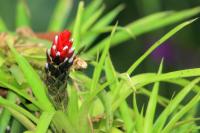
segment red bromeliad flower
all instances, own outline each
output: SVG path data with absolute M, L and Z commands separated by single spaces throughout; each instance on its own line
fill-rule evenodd
M 48 51 L 47 49 L 47 54 L 48 62 L 53 62 L 58 65 L 63 62 L 69 61 L 67 62 L 72 63 L 74 58 L 74 47 L 72 46 L 73 42 L 73 41 L 71 38 L 70 40 L 71 34 L 69 31 L 66 30 L 60 33 L 60 34 L 55 36 L 52 46 Z
M 66 30 L 55 36 L 53 43 L 50 49 L 47 49 L 47 62 L 45 68 L 46 76 L 46 80 L 45 80 L 48 90 L 48 95 L 53 104 L 56 109 L 65 111 L 64 110 L 66 109 L 68 100 L 68 96 L 66 88 L 69 80 L 68 81 L 70 70 L 70 68 L 75 69 L 87 68 L 87 63 L 82 60 L 75 55 L 73 44 L 73 40 L 71 38 L 70 40 L 71 34 L 69 31 Z
M 54 77 L 56 78 L 60 76 L 62 73 L 62 75 L 66 75 L 66 71 L 68 72 L 70 67 L 71 67 L 74 61 L 75 55 L 73 44 L 73 40 L 71 38 L 70 40 L 71 34 L 69 31 L 66 30 L 60 33 L 60 34 L 55 36 L 53 43 L 50 49 L 47 49 L 47 61 L 45 69 L 48 74 L 49 72 L 49 75 Z
M 50 49 L 47 49 L 47 53 L 46 51 L 47 57 L 47 62 L 45 67 L 46 75 L 46 84 L 48 89 L 48 93 L 49 97 L 54 105 L 56 109 L 58 109 L 65 110 L 67 105 L 67 99 L 68 97 L 66 89 L 70 70 L 69 68 L 73 65 L 75 57 L 74 47 L 73 46 L 73 42 L 71 38 L 70 40 L 71 34 L 69 31 L 66 30 L 55 36 L 53 43 Z

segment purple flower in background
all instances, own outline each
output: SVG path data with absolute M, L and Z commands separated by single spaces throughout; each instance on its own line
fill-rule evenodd
M 163 57 L 167 63 L 170 64 L 174 63 L 175 61 L 175 57 L 176 55 L 174 49 L 176 48 L 172 45 L 174 45 L 172 41 L 168 40 L 170 41 L 165 42 L 160 46 L 153 51 L 151 55 L 151 58 L 157 62 L 161 62 L 160 61 Z M 148 48 L 154 43 L 151 43 L 147 45 L 148 47 Z

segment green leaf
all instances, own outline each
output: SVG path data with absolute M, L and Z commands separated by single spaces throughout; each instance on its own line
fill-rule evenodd
M 0 114 L 1 114 L 0 117 L 0 126 L 1 124 L 0 133 L 6 132 L 5 131 L 9 123 L 11 116 L 9 111 L 4 108 L 2 112 Z M 13 92 L 9 91 L 8 90 L 7 99 L 7 100 L 11 102 L 12 103 L 14 103 L 16 100 L 16 96 Z
M 73 125 L 73 126 L 77 126 L 78 118 L 78 113 L 79 109 L 78 104 L 78 94 L 77 94 L 78 92 L 76 90 L 75 85 L 73 86 L 69 85 L 67 89 L 71 91 L 68 91 L 70 95 L 67 109 L 67 115 L 68 115 L 70 120 Z
M 82 20 L 84 9 L 84 3 L 85 2 L 81 1 L 80 0 L 77 13 L 74 26 L 73 31 L 74 45 L 75 48 L 76 46 L 76 51 L 78 51 L 81 47 L 80 41 L 81 37 L 80 39 L 81 35 L 81 30 Z
M 0 81 L 5 82 L 14 86 L 17 86 L 17 84 L 13 77 L 8 73 L 7 74 L 5 70 L 2 69 L 4 68 L 1 68 L 0 71 Z M 2 84 L 1 86 L 3 87 Z
M 190 83 L 190 81 L 182 78 L 185 77 L 199 76 L 200 74 L 199 68 L 193 68 L 195 69 L 191 69 L 181 70 L 173 72 L 165 73 L 164 75 L 160 76 L 157 77 L 155 73 L 146 73 L 137 75 L 133 77 L 132 76 L 132 81 L 136 83 L 134 84 L 141 84 L 143 86 L 147 84 L 152 83 L 157 81 L 161 81 L 174 84 L 181 86 L 185 86 Z M 199 92 L 200 88 L 200 86 L 196 85 L 195 86 L 193 90 L 195 92 Z M 147 82 L 145 81 L 144 80 L 144 79 L 148 80 Z M 152 80 L 152 82 L 148 82 L 151 80 Z M 174 80 L 175 78 L 177 79 L 175 80 Z M 177 76 L 177 78 L 175 77 Z
M 93 101 L 95 97 L 108 86 L 109 86 L 110 82 L 105 82 L 105 83 L 101 85 L 97 84 L 98 88 L 97 86 L 97 89 L 93 90 L 87 98 L 87 99 L 84 103 L 90 104 L 91 101 L 92 103 L 92 99 Z M 91 79 L 91 81 L 92 81 L 92 80 Z
M 105 60 L 105 69 L 106 77 L 107 81 L 111 83 L 109 86 L 111 90 L 112 93 L 116 87 L 118 83 L 117 75 L 114 67 L 111 60 L 109 55 L 108 55 Z
M 176 108 L 185 97 L 192 89 L 195 85 L 196 84 L 199 82 L 200 82 L 200 78 L 198 78 L 194 80 L 180 91 L 176 96 L 165 109 L 160 115 L 156 121 L 153 128 L 153 132 L 158 133 L 161 131 L 168 117 Z
M 19 88 L 15 87 L 15 86 L 3 81 L 0 81 L 0 84 L 4 86 L 2 87 L 5 87 L 14 92 L 20 96 L 21 96 L 26 99 L 30 101 L 34 104 L 39 107 L 41 107 L 41 105 L 39 103 L 26 93 L 20 90 Z
M 153 51 L 167 40 L 180 30 L 186 26 L 190 24 L 196 20 L 197 19 L 192 19 L 194 20 L 187 21 L 177 26 L 170 31 L 166 34 L 160 39 L 149 48 L 137 61 L 135 61 L 133 65 L 128 69 L 127 73 L 130 75 L 141 63 L 145 58 L 146 60 L 146 57 L 150 55 Z
M 122 102 L 133 92 L 131 91 L 136 91 L 133 89 L 129 89 L 133 86 L 137 89 L 139 89 L 144 86 L 149 84 L 152 83 L 160 81 L 175 80 L 180 79 L 178 78 L 191 77 L 200 76 L 200 68 L 193 68 L 195 69 L 178 70 L 180 71 L 170 72 L 158 75 L 154 74 L 143 74 L 134 76 L 131 78 L 132 86 L 125 84 L 123 84 L 123 91 L 120 91 L 120 96 L 114 99 L 114 103 L 112 104 L 113 108 L 113 110 L 117 109 Z M 120 88 L 122 88 L 121 86 Z
M 191 99 L 180 111 L 176 113 L 164 128 L 162 131 L 162 133 L 167 133 L 171 131 L 178 120 L 182 118 L 180 117 L 184 117 L 182 116 L 184 115 L 192 109 L 192 107 L 198 103 L 200 99 L 200 91 L 197 95 L 196 93 L 196 96 Z
M 153 88 L 148 104 L 145 117 L 144 128 L 144 133 L 151 133 L 152 131 L 153 126 L 153 122 L 155 115 L 156 106 L 158 97 L 159 87 L 159 82 L 155 82 Z M 162 60 L 159 68 L 158 75 L 161 74 L 163 67 L 163 60 Z
M 91 19 L 89 19 L 83 24 L 82 29 L 82 35 L 85 35 L 83 34 L 87 33 L 87 31 L 90 27 L 91 29 L 91 27 L 97 20 L 102 14 L 105 9 L 105 6 L 103 6 L 94 13 L 93 14 L 90 18 Z
M 84 124 L 87 124 L 87 119 L 89 108 L 90 103 L 94 95 L 95 97 L 97 93 L 98 94 L 101 90 L 105 88 L 104 85 L 102 88 L 97 85 L 99 85 L 98 82 L 101 74 L 102 68 L 103 70 L 103 65 L 105 61 L 105 59 L 107 55 L 109 50 L 109 46 L 112 40 L 112 38 L 115 32 L 117 25 L 116 23 L 116 25 L 112 32 L 110 36 L 110 40 L 108 41 L 106 46 L 101 56 L 99 63 L 95 68 L 92 81 L 91 80 L 90 95 L 85 99 L 87 99 L 82 105 L 79 112 L 79 116 L 81 119 L 82 120 L 81 123 L 83 123 L 81 128 L 82 131 L 86 131 L 88 127 L 88 126 Z
M 93 31 L 98 31 L 106 28 L 104 27 L 111 23 L 114 19 L 124 8 L 124 6 L 122 5 L 120 5 L 105 15 L 96 22 L 87 33 L 83 38 L 83 41 L 87 48 L 90 46 L 91 46 L 92 42 L 98 37 L 99 33 L 93 33 Z M 106 43 L 106 42 L 107 41 L 103 42 Z M 113 28 L 112 26 L 112 28 L 111 31 Z
M 70 12 L 73 6 L 73 1 L 71 0 L 57 0 L 57 3 L 53 13 L 50 20 L 49 24 L 48 31 L 61 31 L 63 28 L 66 21 L 70 14 Z
M 105 65 L 106 79 L 111 83 L 110 86 L 111 90 L 111 94 L 115 94 L 116 92 L 116 88 L 118 84 L 119 86 L 119 83 L 118 78 L 113 65 L 112 64 L 111 60 L 109 56 L 108 55 L 105 61 Z M 125 128 L 128 133 L 131 132 L 133 125 L 133 121 L 131 117 L 130 116 L 131 114 L 130 109 L 127 103 L 125 102 L 127 101 L 123 101 L 121 104 L 119 109 L 120 113 L 125 125 Z M 114 98 L 114 95 L 112 95 L 109 97 L 113 96 Z
M 86 8 L 83 15 L 83 22 L 84 22 L 90 19 L 90 17 L 94 14 L 92 13 L 96 12 L 103 2 L 102 0 L 94 0 L 93 2 L 92 0 Z
M 9 37 L 8 41 L 8 45 L 11 50 L 11 51 L 14 56 L 16 61 L 19 65 L 20 68 L 24 74 L 25 77 L 27 81 L 31 87 L 34 94 L 39 103 L 42 105 L 42 110 L 49 111 L 55 110 L 54 109 L 47 96 L 45 91 L 46 89 L 46 88 L 39 76 L 32 67 L 23 56 L 18 53 L 13 46 L 12 41 Z
M 184 79 L 170 80 L 171 79 L 165 81 L 171 83 L 178 85 L 183 86 L 185 86 L 191 82 L 191 81 Z M 193 90 L 194 92 L 198 93 L 200 90 L 200 86 L 196 85 L 195 86 Z
M 91 86 L 91 90 L 97 89 L 96 88 L 96 86 L 100 77 L 102 69 L 103 69 L 103 65 L 105 61 L 107 55 L 109 51 L 110 44 L 112 43 L 112 38 L 115 32 L 117 25 L 116 23 L 115 27 L 114 27 L 110 37 L 110 39 L 107 43 L 107 45 L 106 45 L 102 54 L 100 60 L 98 64 L 95 68 L 93 75 L 92 83 Z
M 8 30 L 5 23 L 4 22 L 0 16 L 0 32 L 4 32 Z
M 138 133 L 142 133 L 143 131 L 143 118 L 144 120 L 143 115 L 143 109 L 142 107 L 141 113 L 142 114 L 140 114 L 137 103 L 136 99 L 136 95 L 134 92 L 133 97 L 133 106 L 135 113 L 136 117 L 136 121 L 135 126 L 136 131 L 138 131 Z
M 26 81 L 22 72 L 21 71 L 17 66 L 18 65 L 13 65 L 10 67 L 10 71 L 13 76 L 18 83 L 20 85 L 21 85 L 26 82 Z
M 90 78 L 86 75 L 83 73 L 76 71 L 70 73 L 70 77 L 74 80 L 78 81 L 79 82 L 83 85 L 84 85 L 84 86 L 88 91 L 90 89 L 91 85 L 91 80 L 92 82 L 91 78 Z
M 133 22 L 126 26 L 126 29 L 130 29 L 128 30 L 131 31 L 135 37 L 136 37 L 145 33 L 161 28 L 175 23 L 186 19 L 195 15 L 199 13 L 200 11 L 200 7 L 196 7 L 194 8 L 185 10 L 177 12 L 171 12 L 167 11 L 167 12 L 156 13 L 152 15 L 148 16 Z M 132 38 L 132 36 L 126 34 L 128 33 L 122 31 L 121 32 L 117 32 L 113 39 L 113 42 L 111 46 L 115 46 L 119 44 Z M 91 56 L 96 54 L 97 52 L 98 51 L 103 49 L 106 41 L 109 39 L 107 38 L 104 39 L 104 40 L 100 42 L 93 48 L 88 51 L 87 54 Z
M 130 118 L 131 115 L 129 107 L 126 101 L 123 101 L 120 106 L 119 109 L 121 116 L 124 122 L 125 128 L 127 132 L 127 133 L 131 133 L 131 132 L 133 125 L 133 121 L 131 117 Z
M 37 106 L 40 106 L 37 101 L 30 96 L 24 91 L 20 87 L 10 74 L 6 73 L 1 69 L 0 70 L 0 86 L 8 89 L 14 92 L 20 96 L 21 96 L 26 99 L 30 101 Z
M 20 123 L 24 125 L 24 127 L 25 127 L 29 130 L 30 130 L 34 131 L 36 127 L 35 126 L 32 122 L 33 121 L 31 121 L 26 117 L 24 115 L 13 109 L 8 107 L 5 108 L 8 109 L 11 113 Z
M 158 95 L 158 97 L 157 102 L 164 107 L 168 106 L 166 105 L 169 104 L 170 101 L 166 98 L 162 96 Z M 141 93 L 150 97 L 152 94 L 152 92 L 144 88 L 140 88 L 140 91 Z
M 111 23 L 118 14 L 124 9 L 124 5 L 120 5 L 118 6 L 111 11 L 109 12 L 105 15 L 93 26 L 91 30 L 93 30 L 97 29 L 102 28 Z
M 195 118 L 191 118 L 191 117 L 188 119 L 186 119 L 179 121 L 174 125 L 172 126 L 175 128 L 177 128 L 183 126 L 185 127 L 185 125 L 187 129 L 188 128 L 187 125 L 191 125 L 190 124 L 200 120 L 200 118 L 199 117 Z M 184 129 L 183 128 L 183 130 L 184 130 Z
M 11 109 L 16 111 L 25 117 L 29 118 L 29 119 L 35 123 L 39 122 L 38 121 L 38 119 L 33 115 L 29 112 L 23 108 L 17 105 L 12 102 L 5 99 L 1 97 L 0 98 L 0 105 L 4 106 L 3 107 Z
M 54 115 L 54 112 L 43 112 L 40 117 L 39 121 L 36 128 L 35 133 L 46 133 L 50 124 L 52 119 Z
M 10 130 L 11 132 L 9 133 L 22 133 L 24 130 L 24 126 L 16 119 L 14 119 L 11 124 L 12 124 Z
M 161 75 L 152 74 L 150 73 L 133 76 L 131 79 L 134 85 L 136 85 L 137 88 L 139 88 L 148 84 L 153 83 L 159 81 L 166 81 L 168 82 L 170 80 L 177 80 L 177 82 L 180 78 L 191 77 L 200 76 L 200 68 L 194 68 L 192 69 L 180 70 L 172 72 L 165 73 L 159 74 Z
M 108 93 L 107 94 L 105 90 L 102 90 L 99 95 L 99 99 L 100 97 L 102 104 L 103 102 L 105 113 L 106 124 L 105 122 L 106 126 L 105 124 L 106 132 L 109 132 L 111 130 L 113 121 L 113 114 L 112 110 L 111 106 L 112 108 L 111 103 L 111 98 Z
M 28 7 L 24 0 L 18 0 L 17 7 L 16 22 L 16 26 L 19 27 L 25 26 L 29 26 L 30 24 L 29 12 Z
M 63 132 L 63 130 L 67 133 L 77 133 L 77 130 L 79 130 L 74 127 L 73 126 L 69 120 L 68 116 L 66 116 L 63 112 L 59 111 L 56 111 L 56 112 L 52 120 L 53 124 L 55 125 L 57 130 L 59 131 L 57 132 Z

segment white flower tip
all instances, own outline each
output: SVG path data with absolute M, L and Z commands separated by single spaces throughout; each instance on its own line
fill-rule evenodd
M 65 63 L 68 59 L 67 56 L 64 60 Z
M 62 49 L 64 50 L 68 49 L 68 46 L 66 46 Z
M 69 64 L 70 62 L 71 64 L 74 59 L 75 54 L 73 52 L 73 54 L 69 60 L 68 59 Z
M 60 56 L 60 52 L 58 51 L 56 54 L 56 56 Z
M 58 42 L 58 35 L 56 35 L 55 38 L 55 44 L 59 43 Z
M 48 63 L 45 64 L 46 69 L 48 69 Z
M 72 53 L 75 49 L 75 47 L 71 47 L 69 51 L 69 53 Z
M 47 49 L 47 53 L 49 57 L 50 55 L 50 49 Z
M 73 56 L 68 60 L 69 63 L 73 63 L 72 62 L 74 58 Z
M 53 45 L 52 49 L 53 48 L 55 51 L 56 49 L 56 45 Z

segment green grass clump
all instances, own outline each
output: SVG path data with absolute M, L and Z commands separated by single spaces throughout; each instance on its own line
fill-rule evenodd
M 167 73 L 163 71 L 164 63 L 164 58 L 161 62 L 158 71 L 159 72 L 134 75 L 134 72 L 153 51 L 167 40 L 185 27 L 193 23 L 196 19 L 191 20 L 181 23 L 163 36 L 156 42 L 130 66 L 128 70 L 122 73 L 116 72 L 109 54 L 109 48 L 114 46 L 119 45 L 125 41 L 157 29 L 185 20 L 199 13 L 200 7 L 198 7 L 178 12 L 172 11 L 161 12 L 150 15 L 133 22 L 124 27 L 120 27 L 116 21 L 116 25 L 110 25 L 124 7 L 120 5 L 108 13 L 103 15 L 104 6 L 101 0 L 95 0 L 85 7 L 83 0 L 79 4 L 77 14 L 72 21 L 73 23 L 67 27 L 73 29 L 73 36 L 77 53 L 81 48 L 86 50 L 78 56 L 86 60 L 91 60 L 88 65 L 95 69 L 90 77 L 86 73 L 79 71 L 71 71 L 70 74 L 71 81 L 66 89 L 70 95 L 66 112 L 55 110 L 47 95 L 46 87 L 41 78 L 44 73 L 43 70 L 45 59 L 45 53 L 41 53 L 36 47 L 32 47 L 33 43 L 38 45 L 42 50 L 51 47 L 51 42 L 29 36 L 24 38 L 15 33 L 8 31 L 3 21 L 0 18 L 0 30 L 7 33 L 5 44 L 9 47 L 9 51 L 5 51 L 1 50 L 0 59 L 0 86 L 9 90 L 6 98 L 0 97 L 0 104 L 3 108 L 0 118 L 0 133 L 4 133 L 9 125 L 11 132 L 16 133 L 24 132 L 27 133 L 43 133 L 47 132 L 70 133 L 121 133 L 125 132 L 130 133 L 169 133 L 174 132 L 178 133 L 189 132 L 198 132 L 199 127 L 196 122 L 199 118 L 195 116 L 198 111 L 198 103 L 200 99 L 200 88 L 198 84 L 200 80 L 200 68 L 180 70 Z M 66 28 L 64 24 L 68 18 L 71 8 L 65 4 L 66 1 L 60 0 L 57 5 L 49 25 L 48 31 L 59 31 Z M 20 1 L 17 10 L 16 26 L 19 28 L 22 26 L 30 26 L 30 19 L 27 15 L 27 8 L 25 4 Z M 160 86 L 161 82 L 166 82 L 170 84 L 175 84 L 183 88 L 170 99 L 164 97 L 159 94 Z M 140 93 L 149 97 L 148 103 L 140 109 L 136 97 Z M 109 36 L 105 37 L 102 41 L 95 41 L 99 35 L 106 32 L 111 32 Z M 191 92 L 194 94 L 187 103 L 183 104 L 182 102 Z M 158 105 L 164 106 L 164 110 L 160 114 L 156 114 Z M 133 105 L 128 104 L 127 99 L 130 95 L 133 99 Z M 153 84 L 152 92 L 145 87 L 150 84 Z M 22 53 L 17 46 L 18 42 L 24 48 Z M 23 45 L 19 42 L 23 40 Z M 18 37 L 18 41 L 14 40 Z M 0 42 L 3 46 L 3 42 Z

